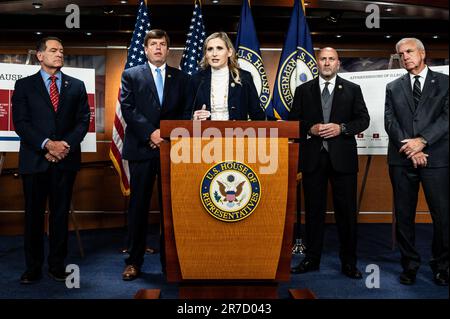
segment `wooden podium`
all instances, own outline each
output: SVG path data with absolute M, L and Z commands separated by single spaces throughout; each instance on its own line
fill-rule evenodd
M 161 137 L 171 141 L 161 145 L 161 168 L 166 266 L 167 281 L 179 284 L 179 298 L 278 298 L 277 290 L 279 282 L 290 281 L 291 250 L 296 199 L 296 180 L 299 145 L 288 141 L 299 137 L 299 122 L 233 121 L 161 121 Z M 229 167 L 235 168 L 211 179 L 210 185 L 226 184 L 228 190 L 225 196 L 225 186 L 218 191 L 205 191 L 209 176 Z M 235 177 L 251 186 L 239 191 Z M 223 208 L 211 204 L 214 198 Z M 232 213 L 226 213 L 230 206 Z

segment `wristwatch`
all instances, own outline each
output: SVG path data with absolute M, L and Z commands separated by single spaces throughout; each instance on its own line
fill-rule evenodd
M 423 143 L 425 145 L 427 145 L 427 141 L 425 140 L 426 139 L 420 136 L 419 138 L 422 144 Z
M 347 134 L 347 128 L 345 124 L 343 123 L 341 123 L 340 126 L 341 134 Z

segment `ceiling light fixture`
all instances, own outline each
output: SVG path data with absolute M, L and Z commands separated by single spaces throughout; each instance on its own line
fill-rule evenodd
M 43 4 L 39 2 L 36 2 L 32 3 L 32 4 L 35 9 L 40 9 L 43 5 Z
M 220 2 L 220 0 L 212 0 L 211 2 L 214 4 L 219 4 Z
M 390 35 L 385 35 L 385 38 L 389 39 L 393 36 Z
M 114 13 L 114 9 L 110 7 L 105 7 L 103 11 L 105 15 L 106 14 L 107 15 L 112 14 Z
M 343 36 L 339 34 L 335 36 L 337 37 L 335 38 L 341 38 Z
M 329 15 L 325 17 L 326 21 L 331 24 L 335 24 L 339 22 L 340 18 L 341 18 L 343 13 L 339 11 L 331 11 Z

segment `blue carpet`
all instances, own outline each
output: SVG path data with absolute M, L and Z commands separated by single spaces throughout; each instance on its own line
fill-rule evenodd
M 80 231 L 85 251 L 85 259 L 80 257 L 74 232 L 70 233 L 68 263 L 77 264 L 80 268 L 80 289 L 67 289 L 65 284 L 56 282 L 46 276 L 38 283 L 26 286 L 19 284 L 19 278 L 24 269 L 23 242 L 22 236 L 0 236 L 0 298 L 17 299 L 27 299 L 46 298 L 52 299 L 81 298 L 121 299 L 132 298 L 138 289 L 160 288 L 162 299 L 177 299 L 177 285 L 167 283 L 161 272 L 159 254 L 146 255 L 142 277 L 132 282 L 121 281 L 125 255 L 119 252 L 125 241 L 125 231 L 121 229 L 109 229 L 107 230 L 90 230 Z M 359 224 L 358 256 L 359 256 L 358 266 L 363 273 L 364 280 L 355 280 L 349 279 L 340 273 L 337 232 L 335 225 L 327 225 L 324 251 L 320 271 L 299 275 L 292 275 L 290 282 L 280 284 L 279 294 L 281 298 L 288 298 L 288 288 L 310 288 L 319 298 L 333 299 L 449 299 L 448 287 L 439 287 L 432 282 L 432 273 L 428 265 L 431 244 L 432 226 L 428 224 L 417 224 L 416 244 L 422 257 L 422 266 L 419 270 L 416 284 L 412 286 L 405 286 L 398 283 L 398 276 L 401 270 L 398 251 L 391 251 L 391 224 Z M 365 273 L 366 265 L 377 264 L 380 270 L 380 288 L 366 288 L 365 281 L 369 273 Z M 148 238 L 149 245 L 156 248 L 159 244 L 156 227 L 152 225 Z M 293 265 L 299 262 L 303 257 L 297 255 L 293 257 Z

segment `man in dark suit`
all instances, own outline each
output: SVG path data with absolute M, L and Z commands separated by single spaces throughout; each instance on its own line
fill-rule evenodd
M 333 194 L 334 211 L 341 245 L 340 250 L 341 269 L 342 273 L 351 278 L 359 279 L 363 277 L 357 266 L 356 248 L 357 236 L 357 208 L 356 204 L 358 161 L 355 135 L 365 130 L 369 125 L 370 118 L 359 86 L 336 75 L 340 65 L 337 52 L 332 48 L 322 48 L 318 55 L 319 77 L 296 88 L 292 109 L 288 120 L 299 120 L 301 129 L 299 166 L 302 173 L 305 199 L 306 255 L 301 263 L 292 269 L 292 273 L 302 273 L 319 269 L 323 242 L 328 179 L 331 183 Z
M 448 247 L 449 241 L 448 233 L 449 205 L 448 195 L 449 191 L 449 122 L 448 97 L 449 89 L 448 76 L 431 71 L 425 63 L 425 48 L 420 40 L 413 38 L 404 38 L 397 43 L 396 50 L 400 56 L 402 64 L 408 73 L 387 85 L 385 105 L 385 128 L 389 137 L 388 156 L 389 172 L 393 188 L 397 238 L 403 270 L 400 276 L 400 283 L 407 285 L 414 284 L 421 257 L 415 247 L 415 218 L 419 187 L 421 182 L 433 222 L 432 258 L 430 265 L 434 274 L 434 282 L 438 285 L 448 285 L 449 263 Z
M 166 60 L 169 53 L 169 38 L 166 31 L 155 29 L 147 33 L 144 40 L 145 52 L 148 59 L 148 63 L 125 70 L 122 76 L 122 86 L 120 98 L 122 113 L 127 125 L 125 135 L 122 157 L 129 161 L 130 173 L 130 198 L 128 214 L 128 235 L 129 245 L 128 249 L 129 257 L 125 260 L 126 266 L 122 274 L 122 280 L 134 280 L 140 275 L 145 253 L 148 215 L 151 197 L 156 176 L 160 174 L 160 166 L 159 147 L 163 140 L 160 136 L 159 124 L 160 120 L 175 119 L 182 119 L 185 100 L 185 90 L 187 83 L 187 76 L 179 70 L 166 65 Z M 165 271 L 163 247 L 160 251 L 162 266 Z M 158 185 L 161 205 L 161 185 L 159 180 Z M 160 242 L 163 243 L 163 235 Z M 161 211 L 161 222 L 163 220 Z
M 81 157 L 80 145 L 89 128 L 90 114 L 86 90 L 83 82 L 59 71 L 64 64 L 62 43 L 58 38 L 48 37 L 39 41 L 37 48 L 37 57 L 41 65 L 41 70 L 35 74 L 17 81 L 12 98 L 13 120 L 16 132 L 21 139 L 19 157 L 19 172 L 22 176 L 25 201 L 25 221 L 24 244 L 27 269 L 21 277 L 21 283 L 26 284 L 38 281 L 42 276 L 42 266 L 44 259 L 44 216 L 47 199 L 49 199 L 49 238 L 48 275 L 58 281 L 65 281 L 66 275 L 64 261 L 67 254 L 68 218 L 73 186 L 77 171 L 80 167 Z

